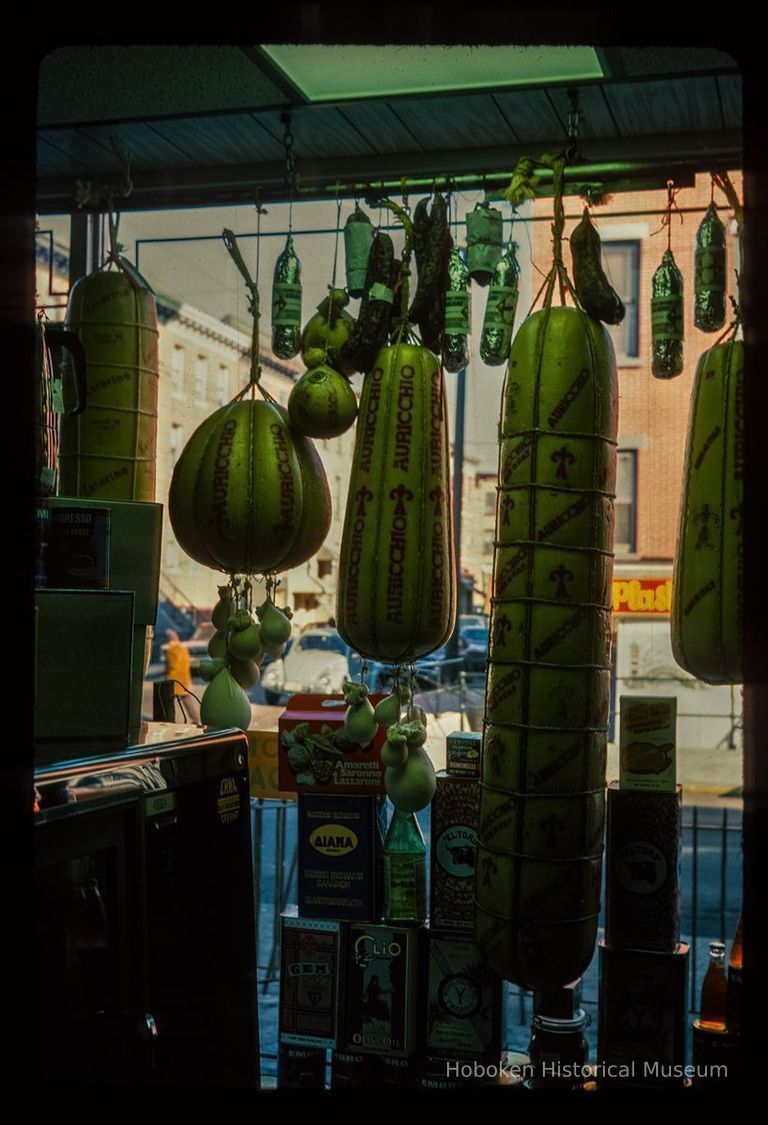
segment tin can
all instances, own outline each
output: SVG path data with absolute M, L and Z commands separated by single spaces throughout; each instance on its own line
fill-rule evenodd
M 380 1059 L 376 1056 L 347 1051 L 333 1051 L 331 1058 L 331 1090 L 376 1087 L 381 1084 L 380 1073 Z

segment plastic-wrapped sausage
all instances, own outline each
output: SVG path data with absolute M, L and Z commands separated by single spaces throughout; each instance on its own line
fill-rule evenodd
M 492 281 L 494 272 L 502 253 L 503 241 L 503 217 L 501 212 L 489 206 L 488 201 L 481 201 L 476 205 L 474 210 L 466 215 L 468 266 L 469 277 L 479 286 L 486 286 Z
M 726 230 L 718 216 L 716 204 L 711 203 L 697 231 L 695 257 L 694 302 L 694 325 L 703 332 L 714 332 L 724 327 L 726 312 L 725 302 L 726 292 Z
M 518 299 L 519 267 L 516 255 L 518 247 L 516 242 L 510 241 L 496 267 L 488 294 L 480 346 L 480 355 L 483 361 L 490 366 L 498 366 L 506 362 L 509 354 Z
M 344 229 L 344 241 L 347 290 L 350 296 L 356 298 L 364 295 L 368 260 L 373 238 L 373 229 L 367 214 L 358 207 L 347 219 Z
M 656 378 L 669 379 L 678 375 L 683 371 L 684 301 L 683 291 L 684 287 L 682 275 L 676 264 L 672 251 L 668 249 L 664 254 L 660 265 L 653 276 L 651 310 L 652 338 L 652 373 Z
M 292 236 L 289 234 L 283 251 L 276 260 L 273 278 L 272 321 L 272 351 L 278 358 L 289 359 L 297 355 L 300 349 L 302 288 L 301 283 L 301 265 L 294 248 Z
M 603 269 L 601 239 L 591 220 L 588 210 L 585 206 L 581 221 L 571 233 L 570 242 L 573 266 L 573 280 L 576 294 L 584 310 L 595 319 L 614 325 L 621 323 L 625 315 L 624 304 L 610 284 Z
M 382 347 L 386 345 L 392 311 L 393 289 L 397 269 L 392 240 L 385 232 L 377 231 L 369 254 L 365 288 L 358 316 L 349 339 L 342 349 L 342 359 L 356 370 L 367 373 L 371 370 Z
M 448 287 L 445 293 L 445 314 L 443 342 L 443 365 L 448 372 L 457 372 L 467 365 L 469 358 L 469 339 L 470 323 L 468 277 L 467 267 L 458 248 L 451 247 L 448 269 Z

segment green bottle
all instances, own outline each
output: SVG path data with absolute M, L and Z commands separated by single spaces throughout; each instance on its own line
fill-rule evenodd
M 427 910 L 426 881 L 426 844 L 414 813 L 402 811 L 396 808 L 391 819 L 384 846 L 384 917 L 386 922 L 419 924 L 425 921 Z

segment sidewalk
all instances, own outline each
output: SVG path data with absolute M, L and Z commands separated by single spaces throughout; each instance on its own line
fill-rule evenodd
M 690 797 L 696 794 L 698 804 L 715 803 L 722 804 L 723 799 L 734 800 L 736 806 L 740 804 L 743 780 L 742 771 L 743 758 L 741 749 L 682 749 L 677 751 L 677 779 L 683 786 L 684 802 L 691 804 Z M 429 714 L 426 749 L 436 770 L 445 769 L 445 737 L 462 729 L 462 715 L 457 711 L 446 711 L 438 714 Z M 279 717 L 284 708 L 252 703 L 252 729 L 277 730 Z M 610 781 L 619 778 L 618 744 L 609 742 L 606 778 Z M 152 717 L 152 684 L 145 681 L 143 715 Z M 204 689 L 205 684 L 195 685 L 197 689 Z

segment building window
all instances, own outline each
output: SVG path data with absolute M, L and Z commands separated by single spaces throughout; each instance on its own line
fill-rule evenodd
M 636 549 L 637 470 L 637 451 L 631 450 L 618 452 L 615 512 L 615 554 L 635 553 Z
M 182 398 L 184 394 L 185 353 L 182 347 L 175 345 L 171 357 L 171 378 L 172 396 L 175 398 Z
M 485 493 L 485 508 L 486 514 L 495 514 L 496 508 L 496 491 L 490 491 Z
M 320 605 L 318 597 L 314 594 L 307 594 L 297 593 L 293 595 L 294 607 L 295 611 L 306 610 L 311 610 L 316 608 Z
M 173 423 L 171 428 L 170 441 L 171 463 L 174 467 L 184 446 L 184 438 L 183 427 L 177 423 Z
M 493 536 L 489 537 L 486 537 L 483 544 L 483 554 L 486 556 L 492 556 L 494 551 L 494 537 Z
M 215 398 L 219 405 L 225 405 L 229 399 L 229 371 L 226 365 L 220 364 L 217 372 L 216 379 Z
M 318 559 L 318 577 L 321 579 L 329 576 L 332 574 L 333 566 L 332 560 L 324 560 Z
M 193 397 L 198 404 L 204 405 L 207 403 L 208 359 L 203 356 L 198 356 L 195 364 Z
M 622 359 L 631 359 L 639 357 L 639 292 L 640 242 L 636 240 L 628 241 L 602 242 L 604 270 L 612 286 L 623 302 L 626 310 L 624 321 L 620 325 L 606 326 L 614 344 L 618 364 L 621 365 Z

